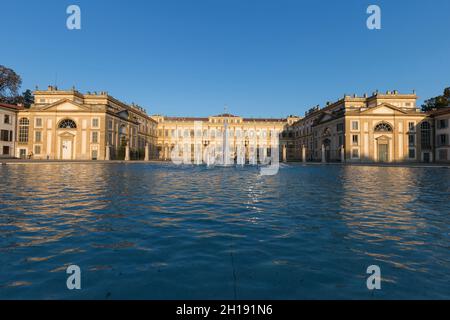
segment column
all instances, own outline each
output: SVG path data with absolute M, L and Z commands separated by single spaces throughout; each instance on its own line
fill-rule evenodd
M 284 143 L 283 148 L 283 162 L 287 162 L 287 147 Z
M 123 160 L 127 161 L 130 161 L 130 149 L 128 143 L 125 149 L 125 159 Z
M 145 156 L 144 161 L 148 161 L 150 160 L 149 149 L 149 145 L 147 142 L 145 145 Z
M 105 148 L 105 159 L 106 161 L 110 161 L 110 146 L 108 143 Z
M 307 162 L 306 155 L 306 148 L 303 144 L 302 149 L 302 162 L 305 163 Z
M 325 146 L 326 145 L 322 144 L 322 163 L 326 163 L 326 155 Z

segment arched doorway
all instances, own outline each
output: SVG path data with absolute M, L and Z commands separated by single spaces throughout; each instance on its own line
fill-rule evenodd
M 76 122 L 71 119 L 64 119 L 59 122 L 58 126 L 59 134 L 58 132 L 59 146 L 59 158 L 63 160 L 71 160 L 75 159 L 75 145 L 76 131 L 77 127 Z
M 376 154 L 378 162 L 391 162 L 391 136 L 393 132 L 393 128 L 391 124 L 386 122 L 380 122 L 375 126 L 374 130 L 375 134 L 383 134 L 376 138 L 377 153 Z

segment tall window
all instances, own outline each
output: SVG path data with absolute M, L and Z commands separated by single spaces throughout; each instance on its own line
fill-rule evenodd
M 19 121 L 19 142 L 23 143 L 27 143 L 28 142 L 29 134 L 29 119 L 25 118 L 21 118 Z
M 444 129 L 448 127 L 448 119 L 442 119 L 438 121 L 438 129 Z
M 41 131 L 35 131 L 35 141 L 36 143 L 40 143 L 42 140 L 42 136 Z
M 352 130 L 357 131 L 359 130 L 359 121 L 352 121 Z
M 415 136 L 414 134 L 411 134 L 408 136 L 409 146 L 415 146 Z
M 429 122 L 426 121 L 421 124 L 421 144 L 422 148 L 428 149 L 426 148 L 431 148 L 431 126 Z
M 359 143 L 359 136 L 357 135 L 352 135 L 352 144 L 354 145 L 358 145 Z
M 448 144 L 448 136 L 446 134 L 442 134 L 438 136 L 438 140 L 439 146 L 444 146 Z
M 35 121 L 35 127 L 40 128 L 42 128 L 42 118 L 36 118 Z
M 92 127 L 95 128 L 99 128 L 99 119 L 97 118 L 93 118 L 92 121 Z
M 7 124 L 11 124 L 10 116 L 8 115 L 4 115 L 4 123 Z
M 92 143 L 98 143 L 98 132 L 92 132 Z
M 0 141 L 4 141 L 6 142 L 10 141 L 9 138 L 9 131 L 7 130 L 1 130 L 0 139 Z
M 75 129 L 77 128 L 76 124 L 73 120 L 69 119 L 65 119 L 60 122 L 59 127 L 61 129 Z

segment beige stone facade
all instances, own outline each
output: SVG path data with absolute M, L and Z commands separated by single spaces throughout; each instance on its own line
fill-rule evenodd
M 64 91 L 50 86 L 47 91 L 34 91 L 35 103 L 30 108 L 19 112 L 18 117 L 18 136 L 16 150 L 16 156 L 21 158 L 71 160 L 106 160 L 111 159 L 142 158 L 146 156 L 150 158 L 156 158 L 156 131 L 157 123 L 147 115 L 143 109 L 137 106 L 125 104 L 108 95 L 107 92 L 82 94 L 75 90 Z
M 8 117 L 17 124 L 11 141 L 7 141 L 11 155 L 21 158 L 71 160 L 147 160 L 156 159 L 169 161 L 183 153 L 186 161 L 198 162 L 197 155 L 211 149 L 218 153 L 226 135 L 231 159 L 244 158 L 246 163 L 262 163 L 276 151 L 281 161 L 362 162 L 450 162 L 449 128 L 450 116 L 449 108 L 427 114 L 420 111 L 416 106 L 417 94 L 401 94 L 396 91 L 389 91 L 384 94 L 376 92 L 369 96 L 347 96 L 322 108 L 318 106 L 310 109 L 303 117 L 290 116 L 282 119 L 248 118 L 227 114 L 200 118 L 184 117 L 148 116 L 142 107 L 121 102 L 104 92 L 83 94 L 75 90 L 60 90 L 50 86 L 47 90 L 34 92 L 35 102 L 30 109 L 17 110 Z
M 295 156 L 293 160 L 300 160 L 328 162 L 333 161 L 358 162 L 413 162 L 417 161 L 433 162 L 433 154 L 432 121 L 416 107 L 417 96 L 413 94 L 399 94 L 396 90 L 385 94 L 375 93 L 370 97 L 366 95 L 362 97 L 352 96 L 346 96 L 334 103 L 329 103 L 323 108 L 316 107 L 307 112 L 304 118 L 295 123 L 292 127 L 295 150 Z
M 0 158 L 10 158 L 14 157 L 15 153 L 16 138 L 17 118 L 17 113 L 24 108 L 23 107 L 14 105 L 4 104 L 0 103 Z
M 158 124 L 158 147 L 159 159 L 164 160 L 171 160 L 173 152 L 178 144 L 187 137 L 191 139 L 192 161 L 195 148 L 201 153 L 207 148 L 221 147 L 223 144 L 223 135 L 225 123 L 229 132 L 230 139 L 231 157 L 235 158 L 240 143 L 242 142 L 245 152 L 245 157 L 247 164 L 252 157 L 253 152 L 258 162 L 262 159 L 268 157 L 275 148 L 272 144 L 272 136 L 274 133 L 281 137 L 280 144 L 275 147 L 280 153 L 280 158 L 287 160 L 288 156 L 287 151 L 287 144 L 292 142 L 282 137 L 282 132 L 300 118 L 292 116 L 282 119 L 245 118 L 229 114 L 223 114 L 219 115 L 202 118 L 176 117 L 167 117 L 156 115 L 152 117 Z
M 444 109 L 432 112 L 430 116 L 434 121 L 435 135 L 435 162 L 443 162 L 450 163 L 450 106 Z

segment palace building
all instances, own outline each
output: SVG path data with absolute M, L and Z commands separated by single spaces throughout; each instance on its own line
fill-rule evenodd
M 193 156 L 196 146 L 201 154 L 207 148 L 222 147 L 223 142 L 224 127 L 226 123 L 228 133 L 230 137 L 231 158 L 235 158 L 238 146 L 242 141 L 247 164 L 255 151 L 255 158 L 257 162 L 270 156 L 272 151 L 275 147 L 280 153 L 280 158 L 285 161 L 291 156 L 288 152 L 288 145 L 292 142 L 283 138 L 282 133 L 291 125 L 299 119 L 299 117 L 291 116 L 283 119 L 267 118 L 245 118 L 230 114 L 222 114 L 203 118 L 183 117 L 168 117 L 157 115 L 152 117 L 158 124 L 158 140 L 157 145 L 158 149 L 159 159 L 164 160 L 171 160 L 171 156 L 176 146 L 180 143 L 185 143 L 186 137 L 192 139 L 190 148 Z M 273 146 L 272 134 L 276 134 L 281 137 L 277 146 Z
M 20 158 L 71 160 L 145 159 L 156 158 L 156 133 L 157 123 L 147 115 L 143 108 L 123 103 L 104 92 L 82 94 L 74 89 L 69 91 L 59 90 L 55 87 L 49 86 L 47 91 L 34 91 L 35 103 L 29 108 L 18 112 L 18 136 L 16 150 L 16 156 Z
M 434 155 L 435 162 L 450 162 L 450 138 L 450 105 L 449 107 L 431 112 L 430 116 L 433 121 L 434 119 L 434 134 L 436 143 L 435 146 L 435 157 Z
M 21 110 L 23 110 L 23 107 L 14 105 L 0 103 L 0 158 L 10 158 L 14 157 L 15 153 L 16 138 L 17 118 L 17 113 Z
M 362 97 L 345 95 L 342 99 L 333 103 L 328 103 L 324 108 L 316 107 L 308 111 L 304 117 L 291 126 L 295 151 L 294 160 L 331 162 L 329 161 L 354 162 L 433 162 L 433 121 L 416 106 L 417 97 L 415 93 L 411 94 L 401 94 L 396 91 L 389 91 L 384 94 L 374 93 L 370 96 L 365 95 Z
M 104 92 L 83 94 L 75 90 L 60 90 L 49 85 L 48 90 L 38 90 L 34 92 L 35 102 L 29 109 L 7 105 L 0 105 L 0 157 L 9 157 L 57 160 L 173 160 L 183 155 L 185 161 L 198 160 L 198 156 L 209 152 L 226 154 L 232 159 L 247 163 L 263 163 L 277 151 L 281 161 L 301 161 L 361 163 L 378 162 L 450 162 L 449 122 L 450 118 L 450 107 L 424 114 L 417 106 L 416 93 L 402 94 L 396 91 L 389 91 L 383 94 L 376 92 L 369 96 L 345 95 L 336 102 L 312 108 L 302 117 L 291 116 L 284 118 L 246 118 L 226 113 L 202 118 L 186 117 L 148 116 L 144 109 L 136 105 L 123 103 Z

